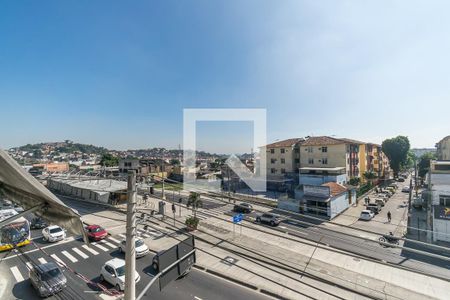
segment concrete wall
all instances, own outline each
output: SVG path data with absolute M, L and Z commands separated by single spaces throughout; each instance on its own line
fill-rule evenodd
M 298 200 L 290 199 L 278 199 L 278 208 L 295 212 L 299 212 L 299 205 L 300 205 Z
M 438 160 L 450 160 L 450 137 L 447 137 L 440 141 L 437 146 L 437 154 Z
M 330 219 L 332 219 L 349 207 L 348 198 L 348 194 L 347 192 L 337 196 L 330 201 Z
M 299 179 L 299 183 L 300 185 L 304 184 L 309 185 L 320 185 L 324 183 L 331 182 L 335 182 L 341 184 L 345 184 L 347 176 L 345 174 L 337 175 L 318 175 L 304 174 L 300 174 Z
M 433 222 L 433 240 L 436 241 L 441 241 L 450 242 L 450 221 L 448 220 L 434 219 Z

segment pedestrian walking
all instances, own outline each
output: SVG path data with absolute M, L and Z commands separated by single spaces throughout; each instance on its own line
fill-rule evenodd
M 390 224 L 391 220 L 391 213 L 389 210 L 387 214 L 388 221 Z

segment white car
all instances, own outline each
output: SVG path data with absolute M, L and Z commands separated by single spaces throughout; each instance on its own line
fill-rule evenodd
M 362 210 L 359 218 L 361 220 L 367 220 L 367 221 L 372 219 L 373 218 L 375 214 L 370 210 Z
M 59 226 L 55 225 L 50 225 L 42 230 L 43 239 L 46 241 L 50 242 L 54 242 L 64 240 L 66 237 L 66 231 Z
M 149 253 L 149 249 L 142 238 L 136 238 L 135 241 L 135 247 L 136 257 L 142 257 Z M 119 245 L 119 250 L 121 253 L 125 253 L 126 249 L 126 240 L 122 240 L 120 246 Z
M 407 193 L 411 192 L 410 191 L 410 190 L 409 186 L 405 186 L 402 188 L 402 192 Z
M 125 260 L 117 258 L 115 258 L 108 261 L 103 265 L 101 269 L 100 280 L 102 281 L 106 281 L 114 286 L 119 291 L 123 291 L 125 287 Z M 136 283 L 140 281 L 140 276 L 136 270 L 135 272 L 135 281 Z

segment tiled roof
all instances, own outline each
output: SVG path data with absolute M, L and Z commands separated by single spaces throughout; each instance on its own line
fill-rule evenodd
M 309 146 L 328 145 L 334 145 L 346 143 L 343 140 L 326 136 L 316 136 L 314 137 L 310 137 L 305 141 L 302 144 L 302 146 Z
M 326 136 L 316 136 L 314 137 L 309 137 L 306 141 L 302 143 L 302 146 L 310 146 L 331 145 L 336 145 L 345 143 L 345 144 L 349 143 L 356 144 L 365 144 L 365 142 L 363 142 L 351 139 L 345 138 L 337 138 Z
M 344 186 L 340 184 L 333 182 L 330 182 L 322 184 L 322 186 L 328 186 L 330 189 L 330 193 L 332 197 L 336 196 L 348 190 L 347 189 L 345 186 Z
M 342 140 L 348 143 L 359 144 L 366 144 L 366 143 L 361 141 L 345 138 L 339 138 Z
M 288 139 L 280 141 L 279 141 L 266 145 L 266 148 L 283 147 L 289 147 L 297 143 L 302 142 L 305 140 L 302 138 L 290 138 L 292 139 Z

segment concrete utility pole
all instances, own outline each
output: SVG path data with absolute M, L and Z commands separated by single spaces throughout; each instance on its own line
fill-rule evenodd
M 136 262 L 135 245 L 136 223 L 136 174 L 134 170 L 128 170 L 128 193 L 127 212 L 126 235 L 126 251 L 125 258 L 126 262 L 125 285 L 125 300 L 135 300 L 135 266 Z

